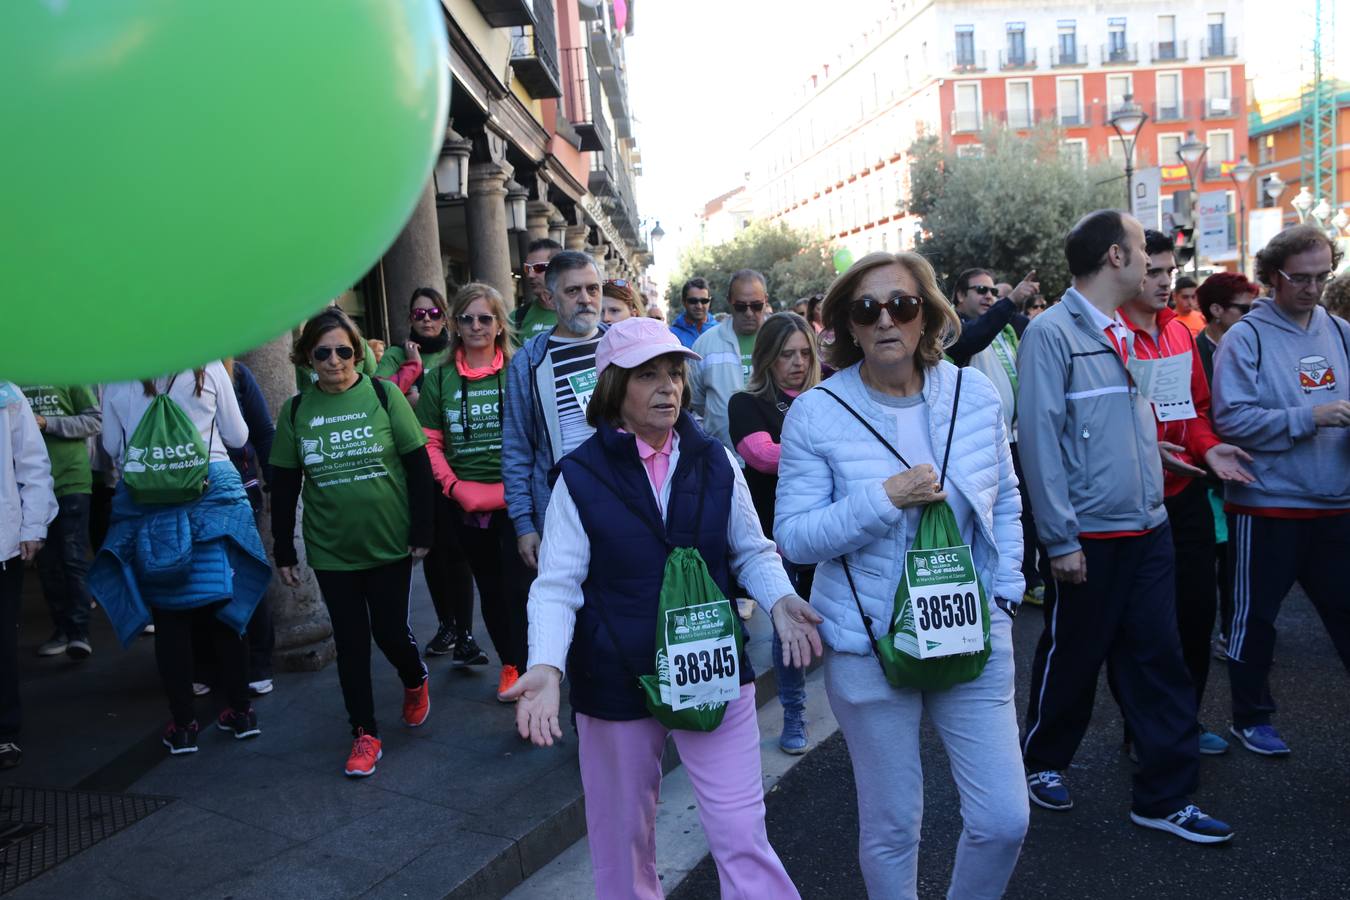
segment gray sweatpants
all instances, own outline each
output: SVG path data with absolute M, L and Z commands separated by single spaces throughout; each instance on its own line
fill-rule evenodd
M 1028 824 L 1029 808 L 1015 716 L 1011 619 L 993 606 L 991 625 L 991 657 L 978 679 L 938 693 L 890 687 L 874 656 L 826 651 L 825 682 L 830 705 L 847 742 L 856 781 L 860 826 L 859 856 L 868 894 L 873 900 L 916 897 L 923 786 L 919 747 L 921 714 L 926 709 L 945 746 L 960 797 L 963 822 L 948 898 L 1001 898 L 1015 866 Z

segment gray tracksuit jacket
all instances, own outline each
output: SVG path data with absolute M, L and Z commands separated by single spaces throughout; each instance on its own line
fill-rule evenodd
M 1070 287 L 1060 303 L 1033 320 L 1022 336 L 1018 361 L 1019 452 L 1040 538 L 1052 558 L 1080 550 L 1079 533 L 1087 532 L 1145 531 L 1166 522 L 1162 470 L 1152 405 L 1135 391 L 1119 353 L 1090 315 L 1086 298 Z
M 1253 485 L 1226 484 L 1226 501 L 1250 507 L 1350 509 L 1350 428 L 1317 428 L 1313 423 L 1313 407 L 1334 401 L 1350 399 L 1350 325 L 1317 306 L 1306 330 L 1288 319 L 1274 302 L 1258 299 L 1251 312 L 1226 333 L 1215 355 L 1212 413 L 1215 430 L 1225 440 L 1244 448 L 1252 457 Z

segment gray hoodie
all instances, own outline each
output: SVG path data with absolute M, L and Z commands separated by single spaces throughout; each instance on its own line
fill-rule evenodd
M 1289 320 L 1274 302 L 1262 298 L 1224 337 L 1215 355 L 1212 416 L 1216 432 L 1225 440 L 1241 447 L 1252 456 L 1253 485 L 1227 484 L 1225 500 L 1236 505 L 1269 508 L 1350 509 L 1350 428 L 1317 428 L 1313 423 L 1313 407 L 1350 397 L 1350 325 L 1317 306 L 1306 330 Z

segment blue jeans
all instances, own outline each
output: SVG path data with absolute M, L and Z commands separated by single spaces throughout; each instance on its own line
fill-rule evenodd
M 86 583 L 91 560 L 89 546 L 90 493 L 71 493 L 58 498 L 58 515 L 48 528 L 47 539 L 36 559 L 40 581 L 55 629 L 68 639 L 87 638 L 90 613 L 90 596 Z

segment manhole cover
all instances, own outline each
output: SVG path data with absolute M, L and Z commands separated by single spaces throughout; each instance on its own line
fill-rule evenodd
M 14 786 L 0 788 L 0 894 L 9 891 L 154 812 L 171 802 L 170 798 L 108 793 L 98 793 Z

